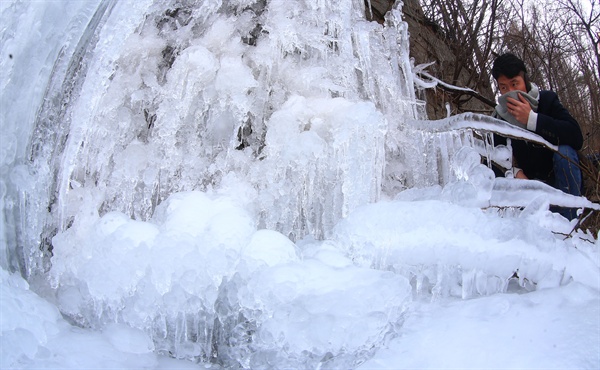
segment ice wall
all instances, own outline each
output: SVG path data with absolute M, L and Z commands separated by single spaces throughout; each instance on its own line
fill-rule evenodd
M 268 363 L 312 368 L 320 363 L 354 366 L 377 347 L 401 320 L 410 288 L 404 279 L 384 272 L 355 267 L 337 252 L 301 263 L 297 250 L 275 230 L 295 241 L 308 235 L 319 240 L 331 235 L 334 225 L 358 206 L 379 200 L 383 192 L 414 185 L 415 175 L 435 178 L 435 171 L 412 170 L 411 158 L 424 154 L 404 128 L 404 120 L 422 118 L 423 103 L 415 98 L 408 49 L 408 37 L 399 6 L 390 13 L 385 26 L 365 21 L 364 2 L 251 0 L 229 1 L 152 1 L 120 2 L 108 0 L 68 6 L 65 2 L 3 4 L 2 52 L 16 57 L 3 61 L 2 123 L 11 144 L 2 148 L 2 267 L 21 271 L 36 291 L 56 303 L 63 314 L 77 325 L 101 330 L 109 323 L 119 322 L 146 331 L 160 354 L 229 366 L 260 367 Z M 344 296 L 350 286 L 363 298 L 345 307 L 344 313 L 334 317 L 324 309 Z M 20 88 L 22 77 L 38 75 L 35 89 Z M 388 287 L 373 289 L 380 278 L 395 282 Z M 45 35 L 44 48 L 32 50 L 40 35 Z M 339 334 L 331 340 L 327 326 L 335 327 Z M 351 317 L 366 317 L 358 327 Z M 315 318 L 308 326 L 303 318 L 308 315 Z M 287 249 L 289 253 L 279 258 L 272 257 Z M 256 254 L 267 256 L 267 266 Z
M 42 93 L 31 94 L 31 104 L 40 106 L 35 117 L 22 117 L 30 131 L 14 127 L 18 150 L 5 160 L 7 209 L 6 246 L 20 246 L 8 252 L 7 265 L 21 268 L 25 276 L 48 269 L 52 236 L 70 226 L 81 208 L 96 209 L 100 215 L 117 209 L 140 221 L 148 219 L 158 204 L 176 191 L 217 189 L 226 175 L 238 176 L 259 190 L 257 223 L 297 239 L 309 234 L 319 238 L 326 236 L 335 222 L 358 205 L 375 201 L 385 192 L 440 181 L 439 153 L 427 136 L 418 141 L 402 125 L 407 118 L 422 118 L 423 103 L 415 99 L 406 26 L 402 19 L 400 4 L 389 13 L 385 26 L 365 21 L 363 1 L 346 2 L 257 0 L 253 1 L 162 2 L 142 1 L 131 4 L 108 1 L 87 4 L 64 17 L 48 3 L 38 17 L 49 24 L 61 18 L 59 26 L 37 25 L 40 30 L 65 28 L 67 39 L 52 38 L 46 60 L 31 56 L 40 65 L 30 67 L 40 73 Z M 2 11 L 6 18 L 19 11 L 37 11 L 32 4 L 14 3 Z M 18 122 L 24 103 L 7 110 L 7 122 Z M 30 70 L 13 67 L 4 78 L 11 83 Z M 15 21 L 16 32 L 3 35 L 7 40 L 23 31 Z

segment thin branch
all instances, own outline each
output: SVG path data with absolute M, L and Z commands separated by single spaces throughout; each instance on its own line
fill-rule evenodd
M 433 82 L 437 83 L 440 88 L 445 91 L 460 95 L 467 95 L 475 98 L 486 104 L 491 107 L 496 107 L 496 102 L 490 99 L 483 96 L 478 92 L 469 88 L 460 87 L 446 83 L 432 76 L 428 73 L 423 71 L 417 71 L 416 73 L 420 76 L 425 77 Z

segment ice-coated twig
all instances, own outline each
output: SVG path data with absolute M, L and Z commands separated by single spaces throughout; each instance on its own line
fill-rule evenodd
M 535 133 L 510 124 L 504 121 L 486 115 L 467 112 L 443 119 L 430 121 L 412 120 L 407 120 L 406 124 L 415 129 L 435 133 L 445 132 L 468 129 L 487 132 L 493 132 L 505 137 L 524 140 L 542 145 L 554 151 L 558 151 L 558 147 Z
M 447 91 L 451 91 L 458 92 L 472 96 L 480 100 L 493 108 L 495 106 L 495 102 L 483 96 L 479 93 L 473 89 L 449 84 L 433 76 L 424 70 L 424 69 L 434 63 L 428 63 L 426 64 L 421 64 L 413 67 L 414 80 L 420 87 L 425 88 L 431 88 L 435 87 L 439 85 L 443 89 Z M 427 81 L 421 77 L 426 77 L 429 81 Z
M 540 197 L 549 204 L 562 207 L 591 209 L 600 211 L 600 205 L 592 202 L 584 197 L 575 196 L 565 193 L 542 182 L 533 180 L 526 181 L 518 179 L 496 178 L 494 182 L 493 190 L 491 195 L 490 206 L 505 207 L 526 206 L 536 199 Z
M 428 63 L 426 64 L 421 64 L 414 67 L 414 71 L 416 75 L 421 76 L 428 78 L 432 82 L 426 82 L 427 84 L 434 83 L 435 85 L 439 85 L 451 90 L 464 92 L 478 94 L 475 90 L 468 88 L 449 84 L 441 80 L 434 77 L 423 69 L 434 63 Z

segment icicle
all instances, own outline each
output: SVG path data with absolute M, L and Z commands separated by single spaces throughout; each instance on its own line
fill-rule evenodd
M 373 15 L 372 8 L 371 0 L 367 0 L 367 4 L 369 15 L 370 18 L 373 19 Z
M 508 168 L 505 172 L 505 177 L 508 178 L 513 178 L 514 176 L 513 170 L 512 167 L 512 145 L 511 140 L 512 139 L 508 138 L 506 140 L 506 146 L 508 150 L 508 151 L 511 155 L 511 159 L 510 157 L 511 163 L 511 167 Z

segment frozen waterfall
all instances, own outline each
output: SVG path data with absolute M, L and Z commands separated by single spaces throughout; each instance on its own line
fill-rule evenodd
M 45 65 L 19 66 L 28 55 L 16 52 L 9 81 L 14 84 L 18 73 L 38 73 L 43 90 L 28 99 L 43 101 L 34 118 L 19 120 L 19 107 L 28 103 L 7 95 L 2 104 L 17 106 L 8 110 L 6 120 L 22 122 L 30 127 L 11 127 L 8 135 L 18 141 L 6 149 L 5 164 L 15 164 L 5 202 L 14 204 L 6 219 L 18 231 L 9 237 L 25 247 L 9 253 L 21 259 L 9 261 L 13 269 L 18 264 L 26 276 L 49 268 L 47 258 L 53 235 L 70 227 L 83 204 L 102 214 L 115 209 L 139 220 L 148 220 L 158 204 L 177 191 L 218 189 L 226 177 L 241 178 L 257 191 L 259 225 L 282 232 L 295 240 L 309 234 L 319 238 L 327 236 L 335 223 L 358 205 L 379 200 L 383 189 L 393 192 L 415 186 L 436 184 L 445 179 L 448 153 L 463 142 L 454 135 L 441 139 L 426 135 L 419 141 L 407 133 L 405 119 L 423 119 L 423 102 L 416 99 L 408 50 L 408 36 L 398 8 L 389 13 L 386 27 L 364 20 L 364 4 L 358 0 L 341 4 L 319 1 L 252 1 L 162 2 L 140 1 L 135 4 L 101 1 L 95 10 L 89 2 L 72 11 L 71 18 L 62 19 L 66 40 L 58 32 L 47 46 L 48 59 L 56 59 L 51 71 Z M 12 12 L 25 12 L 34 5 L 17 2 L 3 10 L 8 18 Z M 45 5 L 44 22 L 57 21 L 52 5 Z M 13 35 L 27 25 L 15 23 Z
M 2 280 L 20 303 L 29 288 L 55 305 L 70 324 L 105 333 L 113 340 L 121 334 L 143 339 L 128 352 L 157 354 L 225 368 L 357 368 L 398 335 L 413 299 L 456 297 L 463 299 L 509 291 L 531 291 L 537 287 L 559 287 L 573 281 L 595 288 L 597 242 L 585 232 L 565 242 L 554 239 L 557 231 L 568 233 L 571 224 L 548 213 L 544 186 L 526 187 L 526 196 L 510 197 L 515 183 L 495 181 L 491 170 L 479 162 L 481 156 L 496 160 L 506 152 L 493 152 L 487 140 L 492 130 L 516 137 L 528 134 L 481 115 L 465 115 L 435 122 L 425 120 L 424 103 L 417 95 L 401 1 L 387 14 L 384 26 L 365 20 L 365 1 L 281 0 L 130 1 L 100 0 L 69 2 L 0 2 L 1 93 L 2 143 L 0 150 L 1 254 Z M 497 206 L 517 207 L 526 203 L 521 228 L 511 232 L 513 224 L 496 212 L 480 210 Z M 572 199 L 553 192 L 552 203 L 597 208 L 585 199 Z M 50 309 L 30 314 L 58 326 L 59 316 Z M 23 351 L 33 367 L 45 358 L 33 347 Z M 46 334 L 31 328 L 32 336 L 45 347 Z M 485 239 L 461 227 L 469 228 L 489 231 Z M 28 284 L 5 271 L 19 271 Z M 511 286 L 516 271 L 520 271 L 517 287 Z M 442 232 L 427 236 L 439 224 Z M 456 230 L 462 237 L 445 238 Z M 465 217 L 453 221 L 453 211 Z

